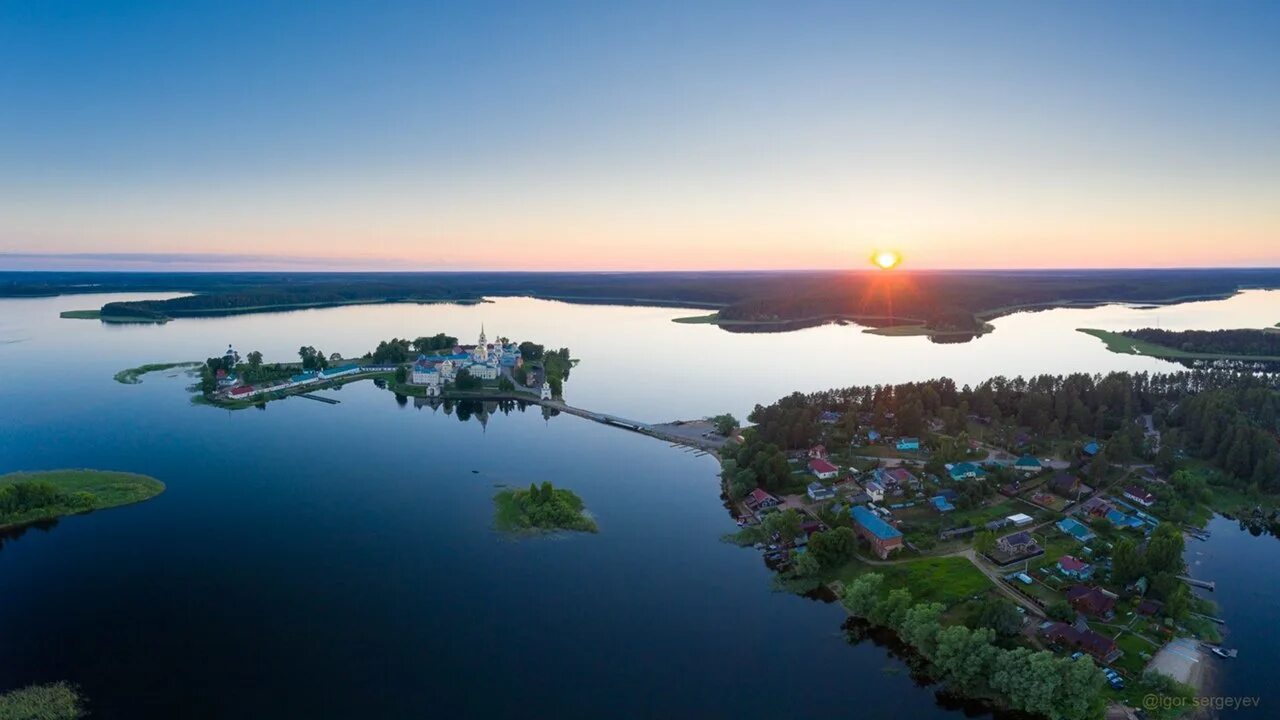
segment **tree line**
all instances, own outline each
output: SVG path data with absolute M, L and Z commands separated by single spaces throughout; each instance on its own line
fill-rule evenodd
M 1280 420 L 1280 394 L 1276 378 L 1228 371 L 1201 370 L 1158 374 L 1118 372 L 1104 375 L 1076 374 L 991 379 L 976 385 L 959 387 L 949 378 L 892 385 L 858 386 L 805 394 L 795 392 L 769 405 L 757 405 L 748 416 L 760 441 L 783 450 L 806 448 L 826 436 L 851 439 L 874 429 L 886 436 L 918 436 L 933 428 L 948 435 L 962 434 L 974 419 L 1007 436 L 1025 428 L 1030 450 L 1043 441 L 1097 439 L 1105 445 L 1098 464 L 1130 462 L 1140 458 L 1173 464 L 1179 448 L 1222 469 L 1234 484 L 1270 491 L 1280 490 Z M 1162 447 L 1160 459 L 1146 441 L 1140 417 L 1150 413 L 1158 429 L 1175 431 Z M 840 419 L 829 427 L 818 420 L 823 411 L 840 412 Z
M 1280 332 L 1255 329 L 1186 330 L 1177 331 L 1151 328 L 1144 328 L 1120 333 L 1128 337 L 1188 352 L 1215 354 L 1247 355 L 1280 357 Z
M 1024 647 L 1006 649 L 996 645 L 997 633 L 988 627 L 972 629 L 963 625 L 943 626 L 944 605 L 937 603 L 915 603 L 907 588 L 897 588 L 885 593 L 883 575 L 868 573 L 847 584 L 842 595 L 842 603 L 854 615 L 873 625 L 891 629 L 927 661 L 932 674 L 958 695 L 999 700 L 1012 709 L 1042 715 L 1053 720 L 1083 720 L 1100 716 L 1105 702 L 1102 694 L 1104 679 L 1089 656 L 1074 660 L 1059 657 L 1049 651 L 1034 651 Z

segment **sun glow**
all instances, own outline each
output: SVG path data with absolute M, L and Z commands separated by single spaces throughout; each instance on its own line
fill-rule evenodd
M 896 251 L 885 250 L 875 252 L 872 257 L 872 262 L 878 267 L 883 270 L 891 270 L 902 262 L 902 256 Z

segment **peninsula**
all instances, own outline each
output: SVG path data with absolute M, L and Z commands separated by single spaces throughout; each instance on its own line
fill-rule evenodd
M 1142 355 L 1180 361 L 1222 361 L 1280 363 L 1280 326 L 1261 329 L 1201 330 L 1176 331 L 1150 328 L 1117 332 L 1083 327 L 1078 331 L 1102 340 L 1110 351 L 1122 354 Z
M 740 529 L 730 540 L 760 549 L 782 589 L 838 597 L 859 623 L 893 630 L 954 693 L 1054 718 L 1094 718 L 1104 702 L 1138 707 L 1147 693 L 1191 698 L 1198 676 L 1178 673 L 1166 656 L 1198 655 L 1206 664 L 1221 637 L 1214 604 L 1191 593 L 1188 586 L 1212 587 L 1212 581 L 1191 577 L 1182 552 L 1215 511 L 1236 513 L 1265 529 L 1280 497 L 1279 383 L 1272 377 L 1220 370 L 1151 375 L 1123 373 L 994 379 L 963 389 L 947 378 L 892 386 L 855 387 L 787 397 L 754 409 L 747 428 L 721 450 L 724 489 Z M 1024 686 L 1041 682 L 1053 690 L 1030 696 Z M 1001 683 L 999 677 L 1021 677 L 1018 683 Z
M 152 477 L 132 473 L 82 469 L 68 469 L 36 472 L 17 472 L 0 476 L 0 529 L 9 528 L 57 518 L 63 516 L 143 502 L 164 492 L 165 484 Z

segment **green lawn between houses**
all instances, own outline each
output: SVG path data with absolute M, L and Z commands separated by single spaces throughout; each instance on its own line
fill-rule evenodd
M 916 602 L 938 602 L 949 608 L 993 589 L 993 583 L 965 557 L 929 557 L 907 562 L 884 565 L 870 565 L 855 559 L 836 571 L 834 579 L 841 583 L 847 583 L 865 573 L 874 572 L 884 576 L 886 588 L 906 588 Z
M 81 469 L 33 472 L 17 472 L 0 476 L 0 528 L 15 526 L 93 510 L 122 506 L 144 501 L 162 493 L 166 485 L 155 478 L 132 473 Z M 33 495 L 39 499 L 34 503 L 23 495 Z M 39 489 L 39 493 L 23 493 L 33 488 Z

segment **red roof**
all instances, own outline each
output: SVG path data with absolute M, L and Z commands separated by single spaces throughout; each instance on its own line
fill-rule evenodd
M 230 395 L 243 395 L 252 392 L 254 388 L 252 386 L 244 385 L 230 389 Z
M 891 477 L 900 484 L 906 484 L 915 479 L 913 474 L 904 468 L 900 467 L 897 467 L 887 470 L 886 474 Z
M 1130 486 L 1125 488 L 1125 494 L 1135 499 L 1145 502 L 1151 503 L 1155 502 L 1155 497 L 1150 493 L 1144 489 L 1139 488 L 1132 486 Z
M 1097 616 L 1103 616 L 1113 611 L 1116 600 L 1102 592 L 1099 588 L 1076 585 L 1068 589 L 1066 596 L 1068 600 L 1078 611 Z
M 838 472 L 838 468 L 826 460 L 818 458 L 810 461 L 808 466 L 811 471 L 822 474 Z
M 1071 572 L 1080 572 L 1087 568 L 1088 564 L 1070 555 L 1064 555 L 1059 559 L 1058 564 L 1063 570 Z
M 827 451 L 824 445 L 819 444 L 812 447 L 809 451 L 809 455 L 812 457 L 821 457 L 827 455 Z
M 774 498 L 766 491 L 760 488 L 756 488 L 750 492 L 746 499 L 757 504 L 770 500 L 774 500 Z

